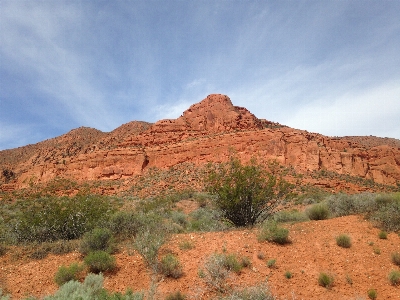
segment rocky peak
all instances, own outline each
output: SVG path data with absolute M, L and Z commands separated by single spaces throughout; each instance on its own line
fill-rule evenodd
M 211 94 L 200 102 L 193 105 L 183 113 L 183 115 L 177 119 L 171 120 L 162 120 L 157 122 L 150 130 L 154 132 L 181 131 L 206 131 L 211 133 L 222 132 L 226 132 L 238 130 L 261 129 L 263 128 L 262 122 L 245 108 L 234 106 L 228 96 L 220 94 Z

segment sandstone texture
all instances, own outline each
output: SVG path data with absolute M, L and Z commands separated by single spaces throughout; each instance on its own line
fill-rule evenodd
M 191 106 L 177 119 L 161 120 L 153 124 L 134 121 L 123 125 L 108 134 L 91 128 L 79 128 L 61 136 L 33 145 L 8 150 L 0 151 L 1 190 L 6 191 L 22 188 L 34 183 L 44 183 L 59 177 L 68 178 L 79 181 L 124 179 L 143 174 L 153 167 L 162 169 L 189 162 L 198 166 L 211 162 L 224 162 L 233 152 L 246 162 L 252 157 L 258 157 L 266 161 L 273 160 L 284 166 L 293 168 L 296 172 L 305 176 L 315 171 L 326 171 L 368 179 L 380 184 L 396 186 L 400 185 L 400 140 L 369 137 L 330 137 L 291 128 L 272 122 L 259 119 L 245 108 L 234 106 L 227 95 L 213 94 L 200 102 Z

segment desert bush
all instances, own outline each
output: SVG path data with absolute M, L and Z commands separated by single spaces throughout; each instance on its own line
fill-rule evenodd
M 284 211 L 280 211 L 274 214 L 273 217 L 274 220 L 279 223 L 288 222 L 301 222 L 309 220 L 309 218 L 304 212 L 300 212 L 297 210 L 292 210 L 288 211 L 286 210 Z
M 400 254 L 399 252 L 395 252 L 391 254 L 391 260 L 395 265 L 400 266 Z
M 291 192 L 292 186 L 281 178 L 278 178 L 273 175 L 268 173 L 253 159 L 249 165 L 243 165 L 238 158 L 231 157 L 230 161 L 216 166 L 209 165 L 208 176 L 205 181 L 207 190 L 211 194 L 215 196 L 215 204 L 222 212 L 223 217 L 229 220 L 236 226 L 246 226 L 253 225 L 257 222 L 261 222 L 273 214 L 278 206 Z
M 54 279 L 58 286 L 60 286 L 64 284 L 69 281 L 73 280 L 77 281 L 79 278 L 80 273 L 82 272 L 84 268 L 83 266 L 78 264 L 79 263 L 73 263 L 69 266 L 62 265 L 57 271 Z
M 79 238 L 86 232 L 91 230 L 107 220 L 108 217 L 114 209 L 111 203 L 107 198 L 98 196 L 77 196 L 72 198 L 64 197 L 58 198 L 54 197 L 44 198 L 28 201 L 24 204 L 18 202 L 15 207 L 16 213 L 9 227 L 15 242 L 38 242 L 53 241 L 61 239 L 68 240 Z
M 290 271 L 286 271 L 284 274 L 284 275 L 287 279 L 291 279 L 293 275 Z
M 276 259 L 271 259 L 267 261 L 267 267 L 270 268 L 275 268 L 276 266 Z
M 333 285 L 334 281 L 334 277 L 331 275 L 323 272 L 319 274 L 318 281 L 319 285 L 324 287 L 327 288 L 331 288 Z
M 183 242 L 179 243 L 179 248 L 182 250 L 189 250 L 194 248 L 194 246 L 192 242 L 187 240 L 184 240 L 186 241 L 181 241 Z
M 222 261 L 223 265 L 228 271 L 232 271 L 239 274 L 243 267 L 242 263 L 239 260 L 236 255 L 232 254 L 222 254 Z
M 88 266 L 90 272 L 96 273 L 97 274 L 101 272 L 112 271 L 116 268 L 116 264 L 115 259 L 113 256 L 108 253 L 104 251 L 98 250 L 99 251 L 94 251 L 87 254 L 84 259 L 85 264 Z
M 235 290 L 228 295 L 224 297 L 220 298 L 220 300 L 273 300 L 277 299 L 277 298 L 273 296 L 269 290 L 269 289 L 265 284 L 261 284 L 261 285 L 250 287 L 240 290 Z
M 115 249 L 115 245 L 113 239 L 112 234 L 110 230 L 105 228 L 96 228 L 91 231 L 84 234 L 80 246 L 80 252 L 84 255 L 94 251 L 101 250 L 111 254 Z
M 272 242 L 283 245 L 284 244 L 289 243 L 289 237 L 288 239 L 289 231 L 289 230 L 285 228 L 278 226 L 276 222 L 274 221 L 267 221 L 269 222 L 265 222 L 262 225 L 258 235 L 258 239 L 260 242 L 263 241 L 268 240 L 266 241 Z
M 172 278 L 176 279 L 182 276 L 183 274 L 182 266 L 179 260 L 175 255 L 171 254 L 166 254 L 161 260 L 161 272 L 165 275 Z
M 88 274 L 85 279 L 83 283 L 78 282 L 73 280 L 68 282 L 63 285 L 56 291 L 54 295 L 48 296 L 43 299 L 46 300 L 55 300 L 78 299 L 84 299 L 113 300 L 144 300 L 144 293 L 135 293 L 129 290 L 125 294 L 117 293 L 110 293 L 106 291 L 103 287 L 104 278 L 102 274 Z
M 379 223 L 382 228 L 387 231 L 400 231 L 400 200 L 398 197 L 392 196 L 391 200 L 383 202 L 383 204 L 379 205 L 379 210 L 372 215 L 372 219 Z
M 329 211 L 327 205 L 324 203 L 318 203 L 313 205 L 306 210 L 306 214 L 310 220 L 324 220 L 328 218 L 329 216 Z
M 165 300 L 185 300 L 186 298 L 186 296 L 179 291 L 172 293 L 166 296 Z
M 351 239 L 348 235 L 342 234 L 337 237 L 336 238 L 336 244 L 341 247 L 344 248 L 350 248 L 351 246 Z
M 201 277 L 205 279 L 206 283 L 218 291 L 223 292 L 226 290 L 226 280 L 229 276 L 229 272 L 225 266 L 225 256 L 216 253 L 208 257 L 204 265 L 204 271 L 201 271 Z
M 190 231 L 211 232 L 216 231 L 222 231 L 227 229 L 230 227 L 228 223 L 221 221 L 221 217 L 222 217 L 221 213 L 217 210 L 208 208 L 202 208 L 202 207 L 194 211 L 189 214 L 189 223 L 187 226 L 187 230 Z
M 330 214 L 335 217 L 344 216 L 353 214 L 366 213 L 370 213 L 376 210 L 376 194 L 366 193 L 351 195 L 340 193 L 341 194 L 331 195 L 326 198 L 326 202 L 329 209 Z
M 378 235 L 379 238 L 382 239 L 387 239 L 387 232 L 385 231 L 380 231 Z
M 142 218 L 147 221 L 144 226 L 137 234 L 134 241 L 133 246 L 137 250 L 144 260 L 154 273 L 158 273 L 158 262 L 157 258 L 159 250 L 168 238 L 170 233 L 169 228 L 165 224 L 160 217 L 152 213 L 143 214 Z
M 368 294 L 369 299 L 374 300 L 377 298 L 377 291 L 375 289 L 371 289 L 367 291 L 367 296 Z
M 389 280 L 392 285 L 395 286 L 400 285 L 400 271 L 394 270 L 393 270 L 389 273 L 388 278 Z
M 113 235 L 117 236 L 123 239 L 126 238 L 131 238 L 135 236 L 140 230 L 144 226 L 140 214 L 132 211 L 117 211 L 111 216 L 106 228 L 110 229 Z

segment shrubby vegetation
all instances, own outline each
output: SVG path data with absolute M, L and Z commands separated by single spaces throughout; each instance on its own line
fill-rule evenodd
M 217 208 L 221 210 L 223 217 L 229 220 L 236 226 L 248 226 L 263 221 L 272 215 L 276 209 L 291 192 L 292 186 L 284 180 L 266 172 L 254 159 L 247 165 L 242 165 L 239 159 L 232 157 L 228 163 L 221 164 L 217 167 L 213 166 L 209 166 L 209 175 L 206 180 L 207 190 L 213 195 L 215 195 L 215 204 Z
M 79 263 L 73 263 L 69 266 L 62 265 L 58 270 L 56 274 L 54 279 L 58 286 L 60 286 L 72 280 L 78 281 L 80 273 L 82 272 L 84 268 L 83 266 L 78 264 Z
M 71 198 L 67 197 L 55 197 L 43 198 L 32 200 L 19 201 L 11 207 L 8 215 L 9 220 L 4 231 L 9 241 L 13 243 L 42 242 L 60 240 L 70 240 L 80 238 L 84 233 L 104 224 L 115 209 L 109 198 L 98 196 L 76 196 Z
M 93 274 L 88 274 L 83 283 L 73 280 L 68 282 L 61 286 L 57 292 L 54 295 L 45 297 L 44 300 L 55 300 L 78 299 L 87 299 L 110 300 L 144 300 L 144 293 L 135 293 L 129 290 L 125 294 L 117 293 L 110 293 L 106 291 L 103 287 L 104 278 L 102 274 L 97 275 Z
M 285 228 L 278 226 L 278 224 L 274 221 L 268 221 L 263 223 L 262 225 L 258 235 L 258 240 L 261 241 L 267 241 L 272 242 L 283 245 L 290 242 L 288 237 L 289 235 L 289 230 Z

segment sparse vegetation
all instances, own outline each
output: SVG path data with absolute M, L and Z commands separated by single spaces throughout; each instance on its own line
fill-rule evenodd
M 336 244 L 341 247 L 344 248 L 350 248 L 351 246 L 351 239 L 348 235 L 344 234 L 342 234 L 337 237 L 336 238 Z
M 72 264 L 68 266 L 62 265 L 58 270 L 56 274 L 54 279 L 58 286 L 60 286 L 72 280 L 78 281 L 80 273 L 83 271 L 84 267 L 81 265 L 77 263 L 72 263 Z
M 101 272 L 112 271 L 116 268 L 116 264 L 115 259 L 113 256 L 108 253 L 104 251 L 98 250 L 99 251 L 94 251 L 87 254 L 87 255 L 84 259 L 85 264 L 88 266 L 90 272 L 95 273 L 97 274 Z
M 136 293 L 130 290 L 128 290 L 125 294 L 117 293 L 110 293 L 106 291 L 103 287 L 104 278 L 102 274 L 94 275 L 96 274 L 88 274 L 85 279 L 83 283 L 73 280 L 66 283 L 61 286 L 57 292 L 53 295 L 45 297 L 44 300 L 55 300 L 78 299 L 91 299 L 114 300 L 144 300 L 144 293 Z
M 179 291 L 177 291 L 175 292 L 170 294 L 166 296 L 165 300 L 185 300 L 186 298 L 186 296 Z
M 289 243 L 289 230 L 285 228 L 278 226 L 276 222 L 274 221 L 269 221 L 262 224 L 262 225 L 258 235 L 258 239 L 260 242 L 265 241 L 273 242 L 281 245 Z
M 309 219 L 314 220 L 324 220 L 328 218 L 329 214 L 328 206 L 324 203 L 318 203 L 313 205 L 306 210 L 306 213 Z
M 378 235 L 379 238 L 382 239 L 387 239 L 387 232 L 385 231 L 380 231 Z
M 290 271 L 286 271 L 284 275 L 286 277 L 284 278 L 291 279 L 293 275 Z
M 242 165 L 239 159 L 232 157 L 228 163 L 221 164 L 217 167 L 209 165 L 209 175 L 206 180 L 207 190 L 213 195 L 215 195 L 215 205 L 222 211 L 223 217 L 229 220 L 236 226 L 250 226 L 263 221 L 274 213 L 279 204 L 291 193 L 291 185 L 284 180 L 266 172 L 254 159 L 247 165 Z
M 271 259 L 267 261 L 267 264 L 268 268 L 275 268 L 276 266 L 276 259 Z
M 115 251 L 115 247 L 111 231 L 105 228 L 96 228 L 91 231 L 84 234 L 80 246 L 80 251 L 84 256 L 90 252 L 99 250 L 104 251 L 111 254 Z
M 395 252 L 391 254 L 391 260 L 395 265 L 400 266 L 400 254 L 399 252 Z
M 85 232 L 89 231 L 105 222 L 110 214 L 114 209 L 110 200 L 105 197 L 95 196 L 77 196 L 70 198 L 66 197 L 56 198 L 57 197 L 42 198 L 30 201 L 20 201 L 13 205 L 14 214 L 10 216 L 10 219 L 7 227 L 9 236 L 12 242 L 18 243 L 31 242 L 36 242 L 40 243 L 48 241 L 63 240 L 69 240 L 81 237 Z
M 367 294 L 369 299 L 374 300 L 377 298 L 377 291 L 375 289 L 372 289 L 368 290 Z
M 334 277 L 332 275 L 323 272 L 319 274 L 318 281 L 319 285 L 329 289 L 330 288 L 333 286 L 334 281 Z
M 392 285 L 395 286 L 400 285 L 400 271 L 396 270 L 393 270 L 389 273 L 388 278 L 389 280 Z
M 227 296 L 220 298 L 220 300 L 273 300 L 277 299 L 271 293 L 266 285 L 262 284 L 261 285 L 250 287 L 240 290 L 235 290 Z
M 165 276 L 170 277 L 176 279 L 182 276 L 183 274 L 182 266 L 177 256 L 176 256 L 172 254 L 166 254 L 161 260 L 161 271 Z

